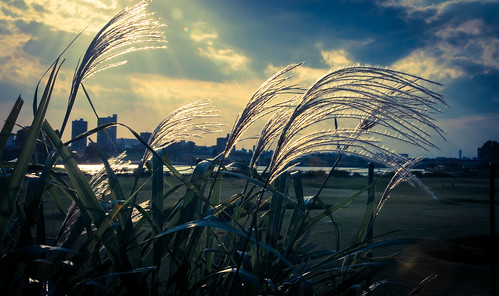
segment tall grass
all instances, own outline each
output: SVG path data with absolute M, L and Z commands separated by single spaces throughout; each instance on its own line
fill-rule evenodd
M 159 123 L 147 143 L 131 128 L 120 123 L 103 124 L 73 140 L 85 137 L 114 125 L 126 126 L 145 147 L 133 190 L 127 194 L 115 172 L 122 163 L 123 154 L 109 161 L 101 154 L 104 169 L 89 179 L 82 173 L 67 146 L 45 117 L 61 63 L 57 60 L 51 67 L 40 102 L 36 107 L 28 138 L 15 164 L 2 162 L 0 210 L 1 257 L 0 288 L 2 295 L 33 294 L 47 295 L 86 294 L 105 295 L 116 294 L 219 295 L 232 294 L 255 295 L 325 295 L 348 292 L 355 287 L 370 293 L 366 280 L 381 266 L 390 262 L 372 256 L 373 250 L 409 240 L 388 241 L 376 240 L 366 235 L 394 187 L 404 181 L 423 186 L 408 170 L 419 160 L 410 160 L 398 155 L 382 144 L 386 138 L 425 148 L 433 148 L 430 132 L 442 133 L 430 116 L 445 104 L 443 97 L 430 89 L 435 83 L 409 74 L 369 66 L 354 66 L 332 70 L 306 89 L 291 83 L 291 73 L 302 64 L 289 65 L 271 77 L 256 91 L 234 123 L 225 149 L 219 156 L 199 162 L 190 176 L 184 176 L 171 164 L 165 148 L 176 141 L 216 131 L 221 126 L 212 120 L 220 115 L 205 101 L 195 102 L 173 112 Z M 298 158 L 320 152 L 338 152 L 339 158 L 345 154 L 357 154 L 390 167 L 397 172 L 375 208 L 373 196 L 366 207 L 354 240 L 346 248 L 341 246 L 334 214 L 374 187 L 373 183 L 349 197 L 329 206 L 323 201 L 321 189 L 311 198 L 305 197 L 300 174 L 292 169 Z M 138 49 L 121 49 L 133 43 L 165 43 L 164 37 L 156 30 L 163 26 L 144 12 L 149 1 L 142 2 L 119 13 L 94 38 L 75 72 L 65 117 L 61 129 L 63 133 L 79 88 L 88 76 L 122 62 L 105 65 L 110 59 Z M 270 118 L 259 135 L 250 165 L 226 162 L 232 148 L 252 124 L 270 114 Z M 43 200 L 51 200 L 65 218 L 55 238 L 47 236 Z M 331 220 L 332 245 L 318 250 L 308 236 L 323 218 Z M 31 157 L 40 138 L 51 153 L 44 163 L 38 163 Z M 2 137 L 10 133 L 22 104 L 18 99 L 2 131 Z M 263 172 L 256 171 L 256 166 L 263 151 L 274 149 L 271 162 Z M 335 129 L 316 131 L 310 129 L 325 121 L 335 121 Z M 224 186 L 241 184 L 239 193 L 228 196 Z M 152 187 L 150 195 L 144 197 L 143 186 L 150 183 Z M 57 163 L 64 165 L 63 174 L 53 166 Z M 139 49 L 163 48 L 155 45 Z M 147 176 L 141 173 L 143 167 L 148 171 Z M 165 167 L 172 177 L 165 177 Z

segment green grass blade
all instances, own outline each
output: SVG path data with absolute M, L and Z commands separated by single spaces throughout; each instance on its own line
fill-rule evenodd
M 12 133 L 13 127 L 14 127 L 22 107 L 24 101 L 22 100 L 21 96 L 19 96 L 16 101 L 7 118 L 7 119 L 4 124 L 0 133 L 0 159 L 1 159 L 9 138 L 9 137 Z
M 356 244 L 366 239 L 370 240 L 373 237 L 369 237 L 369 230 L 373 216 L 374 212 L 373 213 L 374 207 L 374 199 L 375 183 L 371 181 L 370 185 L 368 185 L 368 195 L 365 209 L 364 214 L 359 227 L 358 231 L 356 235 L 353 239 L 352 244 Z
M 163 193 L 163 162 L 155 156 L 153 156 L 152 163 L 152 187 L 151 206 L 151 210 L 153 218 L 157 227 L 161 229 L 163 225 L 163 198 L 164 200 Z M 158 154 L 161 155 L 163 154 L 163 151 L 159 151 Z
M 121 243 L 125 245 L 126 253 L 130 262 L 131 262 L 133 269 L 142 266 L 142 257 L 140 256 L 138 243 L 135 238 L 135 234 L 133 230 L 133 225 L 131 219 L 132 208 L 126 207 L 122 208 L 117 215 L 120 226 L 118 233 Z M 109 183 L 109 187 L 111 192 L 111 196 L 114 201 L 125 201 L 125 196 L 123 192 L 122 187 L 116 175 L 104 155 L 97 149 L 96 150 L 97 154 L 99 155 L 104 165 L 106 171 L 106 175 Z
M 217 174 L 216 178 L 212 181 L 214 182 L 213 186 L 213 190 L 210 195 L 210 204 L 214 206 L 215 208 L 220 205 L 220 199 L 222 187 L 222 174 Z M 209 228 L 207 232 L 206 243 L 206 249 L 213 249 L 217 240 L 216 234 Z M 206 256 L 206 273 L 212 273 L 213 264 L 214 260 L 215 253 L 207 253 Z M 203 211 L 206 212 L 208 205 L 208 203 Z
M 293 187 L 295 192 L 296 200 L 296 206 L 293 211 L 289 224 L 286 235 L 286 241 L 287 243 L 285 251 L 285 257 L 289 252 L 291 247 L 295 244 L 300 224 L 300 222 L 305 218 L 304 211 L 304 196 L 303 185 L 301 179 L 301 172 L 297 171 L 290 174 L 293 181 Z
M 213 220 L 199 220 L 197 221 L 193 221 L 174 227 L 155 236 L 151 239 L 158 239 L 162 237 L 176 232 L 199 227 L 209 227 L 216 228 L 228 231 L 237 235 L 243 238 L 247 238 L 248 234 L 229 225 L 225 223 Z M 285 258 L 271 247 L 259 240 L 257 241 L 254 237 L 250 237 L 250 241 L 259 245 L 274 255 L 278 258 L 296 274 L 299 274 L 294 265 Z
M 33 152 L 35 149 L 38 136 L 40 133 L 42 125 L 48 106 L 59 68 L 57 66 L 57 60 L 54 65 L 46 86 L 43 95 L 36 113 L 31 125 L 29 133 L 17 161 L 9 183 L 9 190 L 7 195 L 0 199 L 0 236 L 5 237 L 7 230 L 14 207 L 16 203 L 19 204 L 17 199 L 18 197 L 22 182 L 27 171 Z M 23 210 L 18 206 L 20 218 L 24 221 Z
M 164 176 L 163 171 L 163 163 L 161 159 L 154 155 L 152 157 L 152 182 L 151 205 L 151 214 L 154 225 L 159 229 L 162 229 L 163 225 L 163 180 Z M 152 272 L 152 282 L 155 287 L 159 284 L 159 270 L 161 266 L 162 261 L 163 253 L 166 249 L 164 246 L 164 240 L 158 240 L 153 242 L 152 248 L 154 265 L 159 268 L 153 271 Z M 159 156 L 163 156 L 164 151 L 160 150 L 158 153 Z
M 87 211 L 90 217 L 97 227 L 101 224 L 105 217 L 104 211 L 100 203 L 95 196 L 85 176 L 78 167 L 76 162 L 71 154 L 63 144 L 58 136 L 48 122 L 45 120 L 43 127 L 48 137 L 64 166 L 71 182 L 78 195 L 78 200 L 76 200 L 77 204 L 85 210 Z
M 270 246 L 275 247 L 279 236 L 283 221 L 284 217 L 284 213 L 283 209 L 287 209 L 281 194 L 273 194 L 270 201 L 270 207 L 268 213 L 267 227 L 266 234 L 266 241 Z M 287 174 L 283 174 L 277 179 L 278 187 L 278 192 L 284 192 L 287 186 Z
M 303 226 L 300 230 L 298 234 L 298 238 L 302 235 L 311 227 L 316 223 L 325 218 L 333 214 L 352 202 L 354 200 L 360 196 L 370 186 L 366 186 L 365 188 L 345 199 L 339 202 L 331 207 L 326 209 L 321 213 L 315 216 L 309 220 L 305 222 Z
M 210 184 L 209 180 L 215 168 L 215 163 L 208 161 L 199 162 L 194 170 L 189 181 L 195 190 L 188 188 L 183 198 L 183 203 L 180 209 L 168 224 L 167 229 L 191 221 L 201 219 L 203 212 L 203 205 L 201 193 L 204 192 L 204 188 Z M 190 278 L 188 264 L 193 261 L 194 251 L 200 247 L 201 242 L 200 237 L 203 231 L 199 229 L 186 229 L 176 232 L 172 249 L 175 250 L 176 261 L 171 261 L 170 268 L 170 272 L 181 279 L 186 279 Z M 176 282 L 172 278 L 168 283 L 174 291 L 179 289 L 183 291 L 188 288 Z M 182 265 L 177 265 L 179 260 Z

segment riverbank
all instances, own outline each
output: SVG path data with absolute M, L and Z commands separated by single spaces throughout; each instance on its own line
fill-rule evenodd
M 398 263 L 396 267 L 388 268 L 374 278 L 374 280 L 391 280 L 401 294 L 407 294 L 429 275 L 433 279 L 423 291 L 422 295 L 487 295 L 489 286 L 491 254 L 489 234 L 489 180 L 485 178 L 423 178 L 422 181 L 434 192 L 438 199 L 434 200 L 422 190 L 403 184 L 394 190 L 390 199 L 376 218 L 373 231 L 374 238 L 385 240 L 407 238 L 422 240 L 418 243 L 407 245 L 398 245 L 373 251 L 373 257 L 386 257 Z M 349 245 L 359 226 L 365 209 L 366 193 L 362 192 L 361 196 L 334 215 L 334 221 L 339 227 L 339 243 L 342 247 Z M 321 199 L 326 205 L 331 206 L 357 193 L 367 185 L 367 178 L 362 176 L 338 176 L 330 179 L 321 195 Z M 310 232 L 309 240 L 318 250 L 334 248 L 337 238 L 334 233 L 333 222 L 329 219 L 324 219 Z M 222 201 L 241 191 L 245 184 L 244 179 L 232 178 L 224 178 L 222 186 Z M 47 223 L 48 230 L 55 234 L 64 217 L 58 211 L 50 200 L 44 199 L 45 213 L 52 218 L 52 223 Z M 323 179 L 312 174 L 303 178 L 304 196 L 310 196 L 315 194 Z M 124 192 L 130 193 L 133 183 L 133 176 L 119 175 L 119 180 Z M 376 198 L 380 197 L 389 179 L 388 177 L 376 177 Z M 152 184 L 148 182 L 138 196 L 138 202 L 144 202 L 151 196 Z M 169 196 L 165 201 L 165 208 L 171 208 L 181 196 L 181 191 Z M 171 177 L 167 177 L 170 182 L 179 182 Z M 314 210 L 311 215 L 318 214 L 320 210 Z M 290 195 L 295 196 L 291 190 Z

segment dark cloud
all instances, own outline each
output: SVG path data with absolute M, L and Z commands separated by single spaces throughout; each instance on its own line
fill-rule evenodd
M 3 0 L 11 6 L 19 9 L 24 10 L 28 9 L 28 7 L 24 0 Z
M 495 112 L 499 112 L 499 103 L 497 99 L 499 96 L 499 88 L 497 88 L 497 81 L 499 81 L 499 71 L 487 74 L 477 75 L 471 78 L 467 77 L 463 77 L 453 80 L 445 86 L 445 95 L 449 102 L 450 108 L 445 116 L 456 116 L 460 114 L 473 114 Z
M 485 1 L 454 1 L 442 6 L 434 6 L 434 8 L 422 9 L 408 14 L 402 13 L 413 8 L 397 7 L 392 8 L 400 11 L 399 18 L 403 16 L 408 28 L 412 28 L 408 35 L 415 40 L 414 47 L 440 48 L 441 58 L 453 65 L 461 66 L 471 76 L 480 73 L 488 72 L 489 68 L 497 70 L 499 63 L 499 56 L 494 57 L 496 63 L 488 65 L 484 60 L 484 53 L 499 37 L 499 18 L 496 17 L 499 10 L 499 2 Z
M 47 11 L 44 6 L 36 3 L 32 3 L 31 2 L 30 7 L 38 13 L 45 13 Z
M 437 17 L 434 22 L 438 24 L 442 24 L 443 22 L 447 22 L 452 19 L 459 20 L 463 21 L 471 19 L 480 19 L 492 25 L 499 25 L 499 20 L 497 17 L 497 12 L 499 8 L 499 2 L 487 1 L 476 1 L 470 2 L 458 1 L 454 3 L 449 5 L 448 5 L 447 9 L 443 10 Z
M 10 17 L 14 17 L 14 18 L 19 16 L 19 15 L 18 11 L 16 11 L 13 9 L 9 7 L 2 7 L 1 11 L 6 15 Z
M 62 52 L 71 42 L 75 38 L 77 34 L 63 31 L 55 30 L 45 24 L 33 21 L 29 22 L 19 20 L 14 23 L 19 30 L 19 31 L 32 36 L 23 46 L 24 51 L 34 56 L 40 57 L 40 61 L 44 64 L 50 65 Z M 82 46 L 83 41 L 89 40 L 86 36 L 81 36 L 78 41 L 79 41 L 76 46 Z M 79 54 L 84 55 L 84 48 Z
M 9 25 L 10 23 L 8 21 L 4 20 L 0 20 L 0 34 L 10 34 L 11 32 L 10 28 L 9 30 Z
M 406 55 L 418 45 L 424 32 L 420 30 L 420 20 L 414 20 L 409 24 L 400 17 L 400 10 L 389 8 L 378 9 L 372 1 L 306 1 L 250 1 L 221 1 L 199 2 L 200 9 L 212 12 L 210 21 L 217 25 L 217 30 L 224 41 L 244 50 L 252 59 L 256 71 L 261 71 L 268 63 L 283 64 L 305 60 L 310 67 L 325 67 L 317 43 L 327 50 L 345 48 L 357 62 L 387 65 Z

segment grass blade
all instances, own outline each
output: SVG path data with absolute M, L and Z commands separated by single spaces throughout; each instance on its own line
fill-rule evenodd
M 100 203 L 95 196 L 86 178 L 79 168 L 71 154 L 61 141 L 56 133 L 47 121 L 45 121 L 43 127 L 49 139 L 61 160 L 72 183 L 78 195 L 78 199 L 75 200 L 80 208 L 87 211 L 90 217 L 97 227 L 101 224 L 105 217 L 105 213 Z
M 17 120 L 17 118 L 20 112 L 24 101 L 22 100 L 21 96 L 19 96 L 16 101 L 8 116 L 7 120 L 5 122 L 0 133 L 0 159 L 1 159 L 9 138 L 9 137 L 12 133 L 13 127 L 14 127 Z
M 18 212 L 22 221 L 24 221 L 23 212 L 20 208 L 19 204 L 17 200 L 22 183 L 30 162 L 33 152 L 35 149 L 38 136 L 41 130 L 42 125 L 48 106 L 52 92 L 60 66 L 58 68 L 58 61 L 56 60 L 44 91 L 43 95 L 36 113 L 31 125 L 29 133 L 17 161 L 9 183 L 9 190 L 7 195 L 0 199 L 0 236 L 5 237 L 10 220 L 13 213 L 14 206 L 18 203 Z

